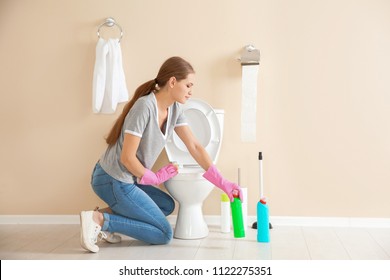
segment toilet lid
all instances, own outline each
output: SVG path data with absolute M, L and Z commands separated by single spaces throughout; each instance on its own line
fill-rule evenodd
M 213 108 L 205 102 L 198 99 L 189 99 L 182 107 L 189 126 L 192 132 L 196 138 L 207 151 L 214 163 L 216 161 L 221 143 L 221 130 L 218 118 Z M 169 161 L 172 162 L 174 161 L 181 165 L 197 165 L 197 162 L 193 159 L 185 145 L 174 131 L 172 138 L 168 139 L 165 147 Z

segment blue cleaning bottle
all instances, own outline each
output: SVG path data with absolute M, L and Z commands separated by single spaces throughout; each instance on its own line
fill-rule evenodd
M 260 242 L 269 242 L 270 240 L 269 227 L 269 209 L 267 204 L 266 203 L 265 198 L 262 198 L 257 204 L 257 241 Z

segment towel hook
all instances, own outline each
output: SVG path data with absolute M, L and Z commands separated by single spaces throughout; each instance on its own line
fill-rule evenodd
M 101 38 L 100 34 L 100 30 L 102 26 L 106 26 L 110 27 L 117 26 L 119 28 L 120 32 L 120 39 L 119 37 L 118 42 L 120 42 L 123 36 L 123 32 L 122 27 L 113 19 L 115 18 L 109 17 L 108 19 L 107 17 L 103 23 L 99 25 L 97 33 L 98 38 Z

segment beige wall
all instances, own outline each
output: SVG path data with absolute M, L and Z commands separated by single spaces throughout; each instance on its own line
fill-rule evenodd
M 118 115 L 94 115 L 91 109 L 92 74 L 94 65 L 97 26 L 107 17 L 113 16 L 126 32 L 121 43 L 128 88 L 131 94 L 141 82 L 154 78 L 161 63 L 170 56 L 179 55 L 191 61 L 197 72 L 197 82 L 194 94 L 217 108 L 226 109 L 224 140 L 218 166 L 227 179 L 237 181 L 237 169 L 241 167 L 242 185 L 249 188 L 249 214 L 254 216 L 258 192 L 258 151 L 263 151 L 265 192 L 269 199 L 271 215 L 294 216 L 390 217 L 390 82 L 390 0 L 335 1 L 305 0 L 296 1 L 282 0 L 199 1 L 165 0 L 102 1 L 0 0 L 0 214 L 76 214 L 81 210 L 104 204 L 94 195 L 89 185 L 90 174 L 94 164 L 105 148 L 104 137 Z M 261 50 L 257 125 L 257 143 L 242 143 L 240 139 L 241 66 L 236 60 L 242 48 L 250 42 Z M 205 215 L 219 215 L 219 190 L 215 189 L 205 203 Z M 165 163 L 162 155 L 157 165 Z

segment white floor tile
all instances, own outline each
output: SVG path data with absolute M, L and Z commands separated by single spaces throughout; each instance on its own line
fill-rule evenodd
M 375 241 L 369 233 L 367 229 L 361 228 L 336 228 L 335 231 L 352 260 L 378 260 L 389 259 L 389 256 L 385 252 L 383 248 Z
M 219 259 L 223 260 L 224 259 L 232 259 L 233 257 L 235 241 L 231 237 L 230 233 L 223 233 L 211 232 L 207 238 L 201 240 L 200 246 L 196 254 L 195 259 L 200 260 Z
M 390 256 L 390 229 L 386 228 L 372 228 L 368 229 L 368 231 L 373 238 L 383 249 L 386 253 L 389 258 Z
M 301 227 L 275 226 L 270 232 L 270 238 L 272 249 L 272 259 L 277 260 L 307 260 L 311 259 L 303 234 Z
M 324 228 L 314 227 L 316 228 L 308 227 L 302 227 L 303 233 L 308 249 L 310 253 L 311 259 L 318 260 L 341 260 L 350 259 L 350 258 L 346 250 L 343 246 L 340 240 L 332 228 Z

